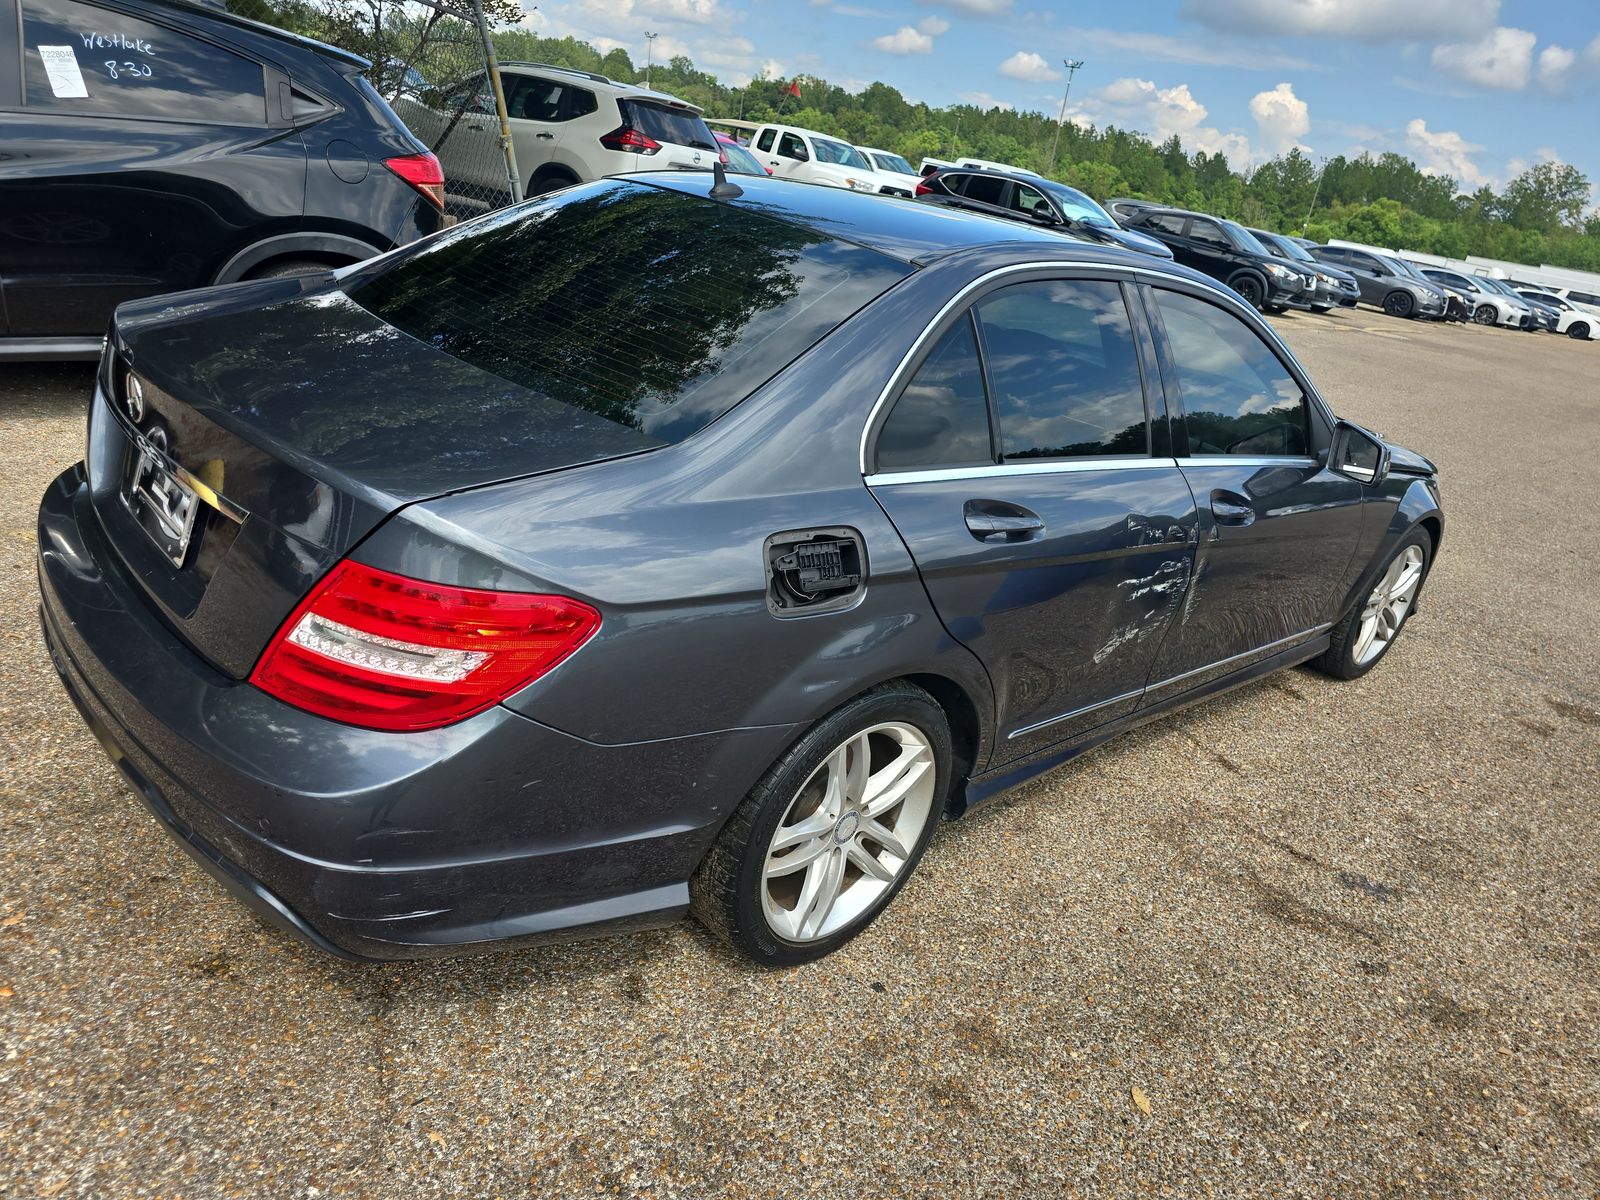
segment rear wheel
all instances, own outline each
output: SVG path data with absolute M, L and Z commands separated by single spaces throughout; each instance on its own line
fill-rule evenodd
M 952 769 L 951 740 L 944 712 L 925 691 L 904 682 L 877 686 L 821 721 L 774 765 L 737 808 L 691 882 L 691 911 L 702 924 L 732 947 L 766 966 L 796 965 L 829 954 L 867 926 L 899 891 L 919 860 L 942 811 Z
M 1590 326 L 1584 322 L 1576 322 L 1569 326 L 1566 332 L 1568 337 L 1576 339 L 1587 339 L 1590 334 Z
M 564 171 L 554 170 L 538 171 L 531 177 L 525 192 L 525 198 L 532 198 L 575 185 L 580 181 Z
M 1427 572 L 1432 546 L 1428 532 L 1418 529 L 1403 539 L 1362 603 L 1358 604 L 1332 634 L 1329 649 L 1311 663 L 1320 670 L 1339 679 L 1353 679 L 1365 674 L 1379 661 L 1398 637 L 1414 608 L 1418 592 Z
M 1415 308 L 1415 302 L 1413 296 L 1408 292 L 1398 290 L 1388 293 L 1385 297 L 1383 303 L 1383 310 L 1390 315 L 1399 318 L 1408 318 L 1412 316 Z
M 1251 306 L 1258 309 L 1262 308 L 1265 294 L 1265 290 L 1259 280 L 1252 276 L 1242 276 L 1233 281 L 1232 286 L 1241 298 Z
M 1484 304 L 1477 307 L 1473 313 L 1473 319 L 1477 324 L 1485 326 L 1494 326 L 1498 321 L 1498 313 L 1492 304 Z

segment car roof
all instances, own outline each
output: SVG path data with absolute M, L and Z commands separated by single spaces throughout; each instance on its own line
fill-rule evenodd
M 213 0 L 144 0 L 135 7 L 155 11 L 166 10 L 179 13 L 195 13 L 215 21 L 234 26 L 287 43 L 295 45 L 324 57 L 341 61 L 366 69 L 372 65 L 368 59 L 347 50 L 256 20 L 232 13 L 224 5 Z
M 616 80 L 599 73 L 553 64 L 520 60 L 502 60 L 497 64 L 501 69 L 524 70 L 536 70 L 542 72 L 552 72 L 577 77 L 598 85 L 614 89 L 626 98 L 658 101 L 693 112 L 697 115 L 704 115 L 698 107 L 676 96 L 632 83 Z
M 1206 277 L 1138 252 L 1079 240 L 1067 234 L 950 207 L 855 192 L 847 189 L 760 176 L 739 176 L 740 197 L 724 202 L 871 249 L 911 265 L 925 265 L 963 250 L 1001 244 L 1063 260 L 1154 269 L 1210 283 Z M 667 171 L 624 176 L 630 180 L 690 195 L 707 195 L 713 181 L 705 172 Z

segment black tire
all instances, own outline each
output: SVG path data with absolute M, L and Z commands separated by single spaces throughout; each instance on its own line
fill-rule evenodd
M 1484 304 L 1477 307 L 1472 314 L 1473 322 L 1483 326 L 1495 326 L 1498 322 L 1498 311 L 1492 304 Z
M 1253 276 L 1245 275 L 1235 279 L 1231 285 L 1241 298 L 1253 308 L 1262 309 L 1265 297 L 1265 289 L 1260 280 Z
M 869 925 L 899 891 L 914 870 L 944 810 L 951 779 L 952 753 L 948 721 L 941 707 L 924 690 L 902 680 L 879 685 L 831 713 L 812 728 L 772 766 L 737 807 L 690 882 L 691 912 L 702 925 L 732 948 L 764 966 L 785 967 L 811 961 L 831 953 Z M 831 754 L 856 734 L 885 721 L 905 722 L 924 735 L 933 751 L 935 776 L 933 803 L 899 874 L 876 900 L 831 936 L 799 943 L 774 933 L 762 907 L 763 868 L 772 838 L 795 796 Z
M 1308 664 L 1321 672 L 1340 680 L 1351 680 L 1366 674 L 1383 659 L 1402 633 L 1415 609 L 1414 599 L 1394 635 L 1375 656 L 1363 663 L 1356 661 L 1354 651 L 1369 595 L 1369 589 L 1363 589 L 1346 615 L 1332 632 L 1329 649 Z M 1425 529 L 1414 530 L 1399 542 L 1374 579 L 1381 580 L 1392 564 L 1412 546 L 1420 547 L 1422 554 L 1422 575 L 1420 587 L 1426 583 L 1433 550 L 1432 538 Z
M 282 259 L 269 261 L 254 268 L 242 277 L 246 280 L 255 280 L 270 279 L 317 273 L 331 269 L 335 265 L 326 261 L 311 259 Z
M 531 177 L 525 192 L 525 199 L 544 195 L 577 184 L 580 180 L 562 171 L 538 171 Z
M 1574 323 L 1567 328 L 1566 335 L 1570 338 L 1581 340 L 1589 338 L 1590 328 L 1589 324 L 1581 321 Z
M 1408 291 L 1396 290 L 1387 294 L 1384 298 L 1382 307 L 1387 314 L 1399 318 L 1410 318 L 1415 311 L 1415 299 Z

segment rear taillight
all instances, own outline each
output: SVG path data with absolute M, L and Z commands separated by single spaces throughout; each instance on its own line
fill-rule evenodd
M 933 194 L 933 190 L 926 182 L 920 182 L 915 186 L 914 195 L 919 197 L 921 196 Z
M 408 731 L 438 728 L 484 711 L 550 670 L 586 642 L 601 625 L 600 613 L 585 603 L 561 596 L 465 588 L 420 581 L 346 560 L 335 567 L 276 632 L 249 681 L 285 703 L 331 719 L 373 729 Z
M 385 166 L 424 196 L 436 207 L 443 211 L 445 200 L 444 178 L 439 160 L 431 153 L 426 153 L 385 159 Z
M 651 138 L 628 126 L 624 125 L 598 139 L 602 145 L 611 150 L 650 155 L 657 153 L 661 148 L 660 144 Z

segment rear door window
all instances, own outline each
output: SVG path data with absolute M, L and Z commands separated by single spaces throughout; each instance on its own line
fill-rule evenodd
M 1131 324 L 1119 283 L 1100 280 L 1026 282 L 1007 287 L 980 302 L 976 308 L 1004 461 L 1091 456 L 1149 454 L 1149 440 L 1143 389 Z
M 757 142 L 757 148 L 763 152 L 770 152 L 772 147 L 775 134 L 775 130 L 768 128 L 760 132 Z
M 684 439 L 739 402 L 863 306 L 911 273 L 911 267 L 879 253 L 809 229 L 665 188 L 604 179 L 480 219 L 347 277 L 349 297 L 384 321 L 431 347 L 540 394 L 670 443 Z
M 1173 214 L 1150 213 L 1137 216 L 1134 223 L 1150 230 L 1176 236 L 1183 236 L 1187 218 Z
M 24 52 L 24 97 L 27 107 L 90 114 L 242 126 L 266 125 L 264 71 L 259 63 L 185 32 L 77 0 L 22 0 L 21 11 Z
M 714 138 L 702 118 L 689 111 L 676 109 L 665 105 L 635 100 L 620 101 L 625 120 L 637 131 L 659 142 L 681 146 L 716 150 Z
M 1156 288 L 1155 293 L 1180 393 L 1191 455 L 1303 456 L 1309 452 L 1307 398 L 1282 362 L 1260 337 L 1237 317 L 1222 308 L 1186 294 Z
M 965 181 L 962 191 L 963 197 L 980 203 L 997 206 L 1001 205 L 1008 180 L 979 173 L 971 173 L 963 177 Z

